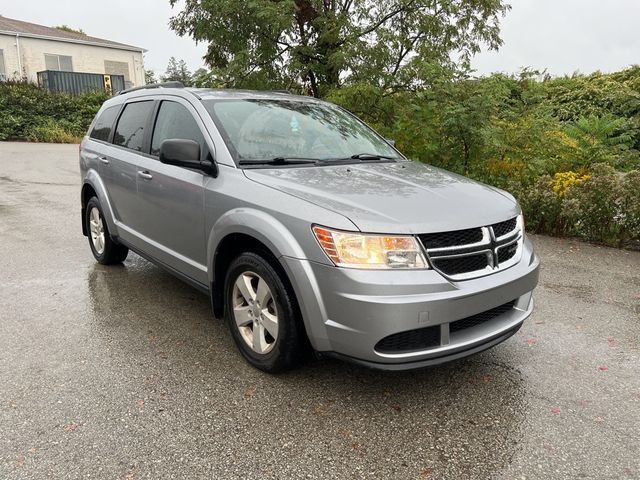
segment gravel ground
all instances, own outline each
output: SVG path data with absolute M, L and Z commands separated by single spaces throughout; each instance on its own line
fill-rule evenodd
M 0 143 L 0 478 L 242 478 L 553 479 L 575 478 L 612 479 L 640 478 L 640 254 L 539 236 L 532 237 L 542 260 L 541 282 L 535 294 L 536 311 L 516 336 L 487 352 L 441 367 L 405 373 L 382 373 L 331 360 L 315 361 L 292 373 L 271 377 L 248 366 L 237 353 L 225 325 L 212 318 L 207 297 L 132 253 L 122 267 L 104 267 L 95 263 L 80 229 L 77 146 Z

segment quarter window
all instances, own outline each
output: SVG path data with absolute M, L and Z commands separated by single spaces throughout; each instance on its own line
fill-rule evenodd
M 98 117 L 90 134 L 90 137 L 97 140 L 108 141 L 112 129 L 120 106 L 114 106 L 108 108 Z
M 203 151 L 205 144 L 205 139 L 196 121 L 186 107 L 176 102 L 170 101 L 163 101 L 159 110 L 154 129 L 150 154 L 157 156 L 159 155 L 161 143 L 167 139 L 184 139 L 193 140 L 198 143 Z
M 66 71 L 73 72 L 72 57 L 70 56 L 51 54 L 44 54 L 45 60 L 46 70 Z
M 141 102 L 130 103 L 126 105 L 117 125 L 113 140 L 113 144 L 137 151 L 143 151 L 144 130 L 149 116 L 153 108 L 153 101 L 143 101 Z

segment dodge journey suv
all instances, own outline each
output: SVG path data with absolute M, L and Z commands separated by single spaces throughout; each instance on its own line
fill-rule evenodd
M 159 84 L 126 91 L 103 104 L 80 147 L 82 227 L 94 256 L 100 264 L 122 263 L 130 249 L 209 295 L 215 317 L 225 317 L 238 348 L 249 363 L 271 373 L 294 367 L 311 347 L 316 352 L 383 369 L 398 370 L 433 365 L 470 355 L 498 344 L 516 332 L 533 310 L 532 292 L 537 284 L 539 261 L 525 233 L 521 210 L 511 194 L 428 165 L 407 160 L 393 145 L 347 111 L 324 101 L 285 93 L 182 88 L 178 85 Z

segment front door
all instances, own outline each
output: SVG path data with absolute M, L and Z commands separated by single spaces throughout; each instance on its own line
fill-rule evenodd
M 202 172 L 171 165 L 162 164 L 158 159 L 160 144 L 167 139 L 191 139 L 200 143 L 203 156 L 207 150 L 206 143 L 200 127 L 196 119 L 197 114 L 191 105 L 181 99 L 174 101 L 162 101 L 159 106 L 151 138 L 150 155 L 141 157 L 138 164 L 137 179 L 138 198 L 140 213 L 140 232 L 147 243 L 145 250 L 168 266 L 198 282 L 207 285 L 206 251 L 204 223 L 204 185 L 206 177 Z

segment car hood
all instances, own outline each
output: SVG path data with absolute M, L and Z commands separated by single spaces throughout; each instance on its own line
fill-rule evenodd
M 375 233 L 424 233 L 454 230 L 488 225 L 511 218 L 519 213 L 519 207 L 511 195 L 503 191 L 446 171 L 417 162 L 404 162 L 332 166 L 256 169 L 244 169 L 246 176 L 252 180 L 328 209 L 349 218 L 361 231 Z

